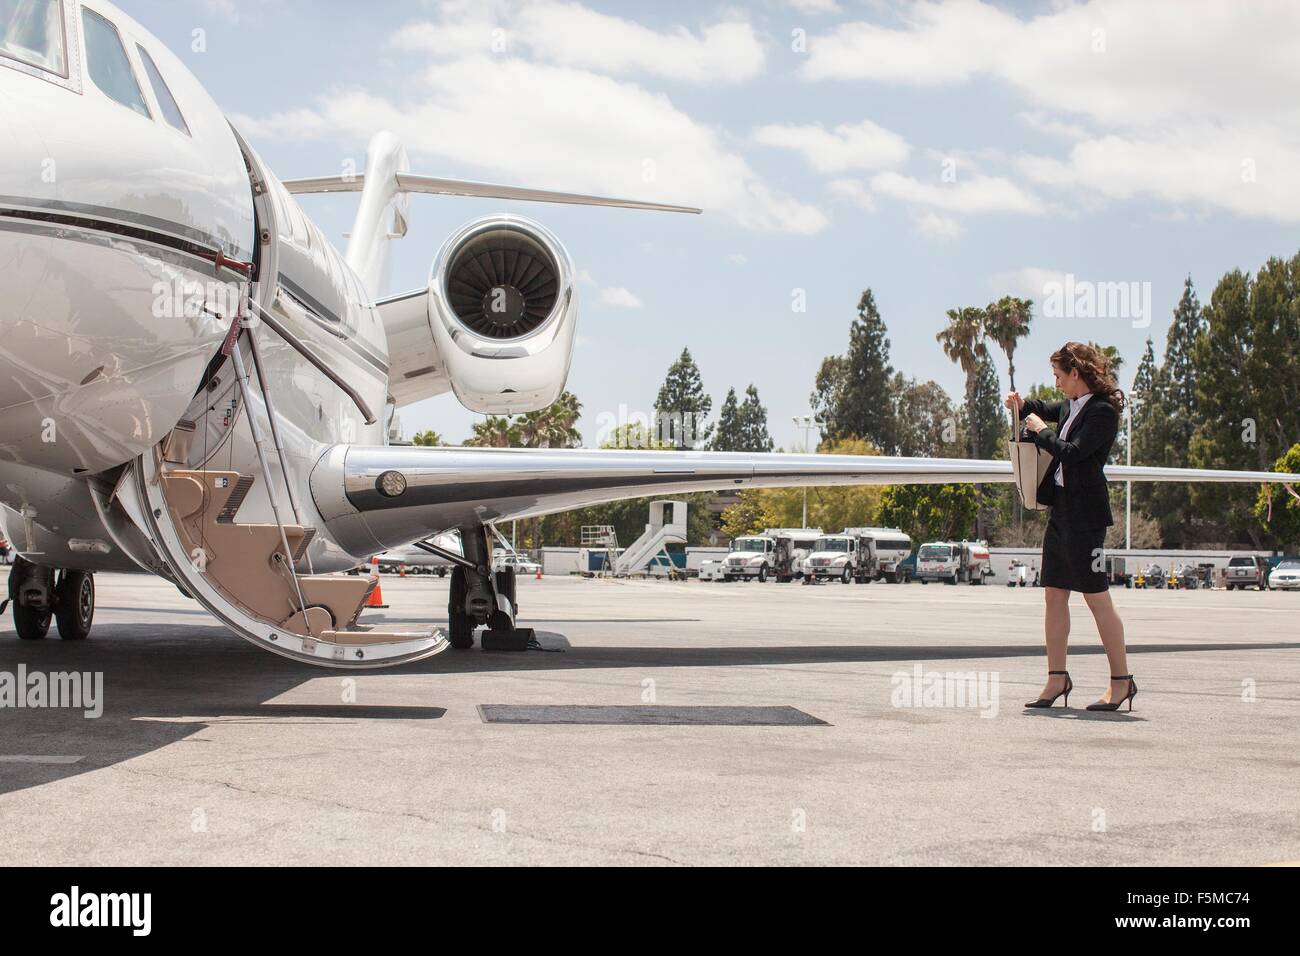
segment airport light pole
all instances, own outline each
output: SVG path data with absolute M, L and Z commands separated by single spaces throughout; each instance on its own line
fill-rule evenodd
M 813 428 L 820 428 L 819 424 L 813 415 L 794 416 L 793 421 L 796 426 L 805 429 L 805 452 L 809 452 L 810 438 L 810 433 Z M 803 505 L 802 528 L 808 528 L 807 507 L 807 486 L 803 490 Z

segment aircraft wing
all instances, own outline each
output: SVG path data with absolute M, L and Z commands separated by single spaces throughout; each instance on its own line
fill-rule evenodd
M 314 499 L 336 540 L 352 554 L 367 554 L 463 525 L 533 517 L 623 499 L 749 488 L 887 484 L 995 483 L 1013 481 L 1010 461 L 861 456 L 567 449 L 563 450 L 336 445 L 321 458 L 310 477 Z M 1300 474 L 1122 466 L 1111 466 L 1105 470 L 1112 481 L 1300 483 Z

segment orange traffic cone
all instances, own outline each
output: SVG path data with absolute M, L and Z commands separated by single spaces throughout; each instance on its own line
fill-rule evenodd
M 403 561 L 399 566 L 399 577 L 405 578 L 406 574 L 406 566 Z
M 372 556 L 370 563 L 371 567 L 370 576 L 373 582 L 373 587 L 369 593 L 366 606 L 370 608 L 378 608 L 385 609 L 389 607 L 383 601 L 380 583 L 379 565 L 377 556 Z
M 542 567 L 539 563 L 535 578 L 537 580 L 542 580 L 543 575 L 542 572 Z

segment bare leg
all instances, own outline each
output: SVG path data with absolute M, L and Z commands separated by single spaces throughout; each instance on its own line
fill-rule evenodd
M 1129 674 L 1123 624 L 1114 606 L 1109 591 L 1097 592 L 1083 595 L 1092 613 L 1108 660 L 1111 676 Z M 1122 698 L 1128 691 L 1128 681 L 1112 681 L 1101 701 L 1106 703 Z
M 1071 591 L 1064 589 L 1048 587 L 1044 589 L 1045 597 L 1045 639 L 1049 671 L 1066 671 L 1068 639 L 1070 628 L 1069 598 Z M 1046 698 L 1063 690 L 1065 686 L 1065 676 L 1049 676 L 1040 698 Z

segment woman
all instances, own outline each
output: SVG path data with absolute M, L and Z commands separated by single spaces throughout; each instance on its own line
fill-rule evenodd
M 1071 591 L 1081 592 L 1094 617 L 1110 667 L 1110 685 L 1103 698 L 1086 709 L 1113 711 L 1127 701 L 1130 712 L 1138 687 L 1128 672 L 1123 625 L 1110 599 L 1103 552 L 1106 529 L 1114 523 L 1103 469 L 1115 440 L 1125 399 L 1109 369 L 1105 354 L 1089 345 L 1071 341 L 1050 357 L 1056 385 L 1068 398 L 1058 403 L 1024 399 L 1015 391 L 1008 393 L 1005 406 L 1016 411 L 1036 445 L 1052 454 L 1052 464 L 1038 488 L 1038 501 L 1052 506 L 1043 546 L 1041 581 L 1045 589 L 1045 639 L 1049 666 L 1047 682 L 1039 698 L 1024 705 L 1030 708 L 1049 707 L 1064 694 L 1066 707 L 1073 684 L 1065 666 L 1070 625 L 1069 600 Z M 1056 434 L 1046 428 L 1048 421 L 1058 424 Z

